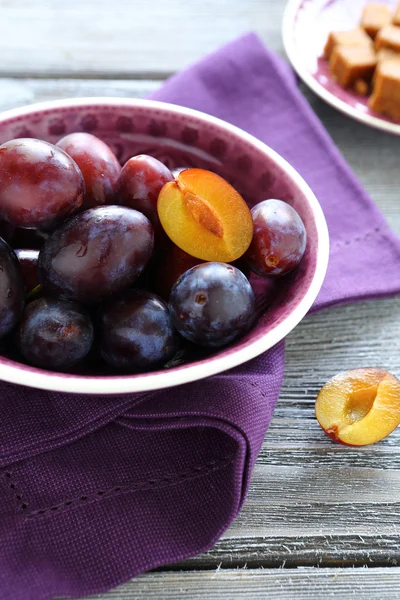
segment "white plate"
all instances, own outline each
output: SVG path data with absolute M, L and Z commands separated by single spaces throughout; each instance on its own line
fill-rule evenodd
M 322 57 L 323 49 L 330 31 L 352 29 L 359 24 L 363 7 L 368 2 L 364 0 L 289 0 L 284 16 L 282 33 L 285 49 L 289 59 L 299 76 L 315 93 L 329 104 L 350 117 L 375 128 L 389 132 L 396 135 L 400 135 L 400 122 L 396 122 L 371 110 L 368 106 L 368 98 L 362 97 L 349 90 L 345 90 L 334 81 L 329 73 L 327 62 Z M 397 0 L 390 0 L 381 3 L 389 4 L 394 10 Z

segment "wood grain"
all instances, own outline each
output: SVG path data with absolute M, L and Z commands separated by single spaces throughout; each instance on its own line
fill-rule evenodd
M 314 416 L 314 401 L 321 386 L 338 371 L 361 366 L 382 366 L 400 376 L 400 303 L 398 298 L 335 308 L 307 318 L 286 338 L 286 375 L 278 405 L 255 467 L 248 497 L 241 514 L 212 549 L 200 556 L 140 577 L 113 591 L 95 597 L 99 600 L 180 599 L 215 599 L 324 600 L 330 598 L 381 600 L 400 598 L 400 429 L 377 445 L 354 449 L 334 444 L 322 432 Z M 95 0 L 70 0 L 67 4 L 61 0 L 0 0 L 0 110 L 40 101 L 58 98 L 93 96 L 144 97 L 169 74 L 249 29 L 257 30 L 269 46 L 281 52 L 280 22 L 285 2 L 274 0 L 227 0 L 195 2 L 179 0 L 149 4 L 143 0 Z M 302 91 L 355 172 L 387 218 L 393 229 L 400 234 L 400 171 L 398 164 L 400 139 L 353 122 L 326 105 L 302 86 Z M 370 273 L 379 269 L 379 256 Z
M 86 600 L 203 600 L 207 598 L 215 600 L 289 600 L 325 600 L 330 598 L 344 600 L 355 597 L 359 600 L 394 600 L 400 597 L 400 569 L 378 568 L 374 569 L 290 569 L 258 569 L 220 570 L 205 572 L 165 572 L 142 576 L 106 594 L 91 597 Z
M 0 75 L 15 75 L 22 76 L 32 74 L 36 77 L 46 77 L 54 75 L 95 77 L 99 76 L 150 77 L 163 78 L 247 31 L 256 30 L 273 49 L 281 49 L 280 22 L 285 2 L 273 0 L 202 0 L 202 2 L 177 0 L 156 0 L 151 4 L 146 0 L 120 0 L 116 2 L 109 0 L 41 0 L 33 3 L 29 0 L 0 0 Z
M 134 97 L 144 97 L 161 85 L 162 81 L 152 80 L 109 80 L 95 79 L 91 80 L 85 79 L 68 79 L 0 78 L 0 110 L 6 110 L 28 104 L 50 100 L 67 98 L 90 97 L 96 96 L 129 98 Z
M 399 535 L 374 534 L 370 535 L 353 534 L 307 535 L 304 531 L 297 536 L 265 537 L 252 535 L 235 539 L 234 541 L 222 540 L 211 550 L 194 559 L 189 559 L 163 569 L 168 570 L 213 569 L 220 567 L 225 568 L 296 568 L 301 567 L 332 568 L 391 567 L 400 566 L 400 554 L 398 546 Z M 341 527 L 341 521 L 337 520 L 335 525 Z M 271 512 L 276 507 L 271 506 Z

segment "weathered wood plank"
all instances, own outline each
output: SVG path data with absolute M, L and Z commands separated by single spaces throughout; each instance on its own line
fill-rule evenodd
M 264 537 L 253 535 L 235 539 L 234 544 L 229 540 L 223 539 L 208 552 L 196 557 L 165 568 L 162 570 L 178 570 L 228 568 L 279 568 L 314 567 L 318 568 L 361 567 L 389 567 L 400 566 L 399 536 L 386 534 L 351 534 L 311 535 L 307 536 L 304 531 L 293 537 L 274 537 L 270 535 Z M 336 529 L 341 528 L 341 521 L 336 521 Z
M 66 3 L 62 0 L 37 0 L 34 4 L 29 0 L 0 0 L 0 74 L 45 76 L 54 75 L 119 76 L 162 77 L 179 69 L 237 36 L 250 30 L 255 30 L 274 48 L 281 49 L 280 23 L 284 5 L 284 1 L 268 0 L 228 0 L 193 2 L 184 2 L 177 0 L 156 3 L 156 8 L 146 0 L 121 0 L 117 3 L 111 0 L 70 0 Z
M 307 503 L 323 503 L 327 508 L 327 512 L 335 511 L 335 506 L 339 506 L 348 511 L 363 510 L 370 504 L 385 504 L 386 512 L 392 512 L 391 503 L 394 511 L 400 500 L 400 470 L 345 467 L 341 468 L 320 466 L 315 474 L 315 466 L 272 466 L 260 463 L 256 466 L 253 474 L 251 498 L 249 502 L 254 510 L 270 512 L 268 506 L 272 504 L 278 504 L 286 509 L 292 505 L 303 506 Z M 390 521 L 393 526 L 400 525 L 400 512 L 397 519 Z M 265 484 L 268 480 L 268 493 L 266 492 Z M 364 527 L 364 523 L 360 521 L 360 526 Z M 380 521 L 378 525 L 381 526 L 384 522 Z
M 390 532 L 400 538 L 400 502 L 379 504 L 374 502 L 356 503 L 314 502 L 308 493 L 306 497 L 301 495 L 305 488 L 306 484 L 297 491 L 292 492 L 292 497 L 297 495 L 298 500 L 290 503 L 276 501 L 271 501 L 267 489 L 270 482 L 263 480 L 263 487 L 264 503 L 257 502 L 254 497 L 257 493 L 253 490 L 239 516 L 229 531 L 225 534 L 225 538 L 235 542 L 245 534 L 249 537 L 259 534 L 261 536 L 283 536 L 287 537 L 300 536 L 305 538 L 320 535 L 326 536 L 355 534 L 365 535 L 369 537 Z M 281 491 L 282 499 L 287 493 L 287 482 Z M 318 474 L 315 467 L 313 477 L 318 478 Z M 352 490 L 352 483 L 351 478 L 348 484 Z M 336 491 L 332 489 L 333 499 Z
M 323 600 L 330 598 L 346 600 L 355 596 L 358 600 L 393 600 L 400 597 L 400 568 L 376 568 L 372 569 L 299 569 L 293 570 L 281 569 L 269 570 L 235 569 L 200 572 L 160 572 L 142 576 L 106 594 L 97 595 L 88 600 L 151 600 L 203 600 L 208 597 L 214 600 L 294 600 Z
M 91 97 L 95 96 L 128 98 L 135 97 L 144 97 L 161 85 L 163 81 L 149 80 L 128 80 L 64 79 L 41 79 L 29 78 L 25 79 L 7 78 L 0 78 L 0 110 L 5 110 L 28 104 L 50 100 L 77 97 Z

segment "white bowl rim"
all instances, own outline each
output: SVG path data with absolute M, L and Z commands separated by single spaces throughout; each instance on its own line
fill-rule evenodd
M 297 49 L 293 36 L 293 29 L 298 10 L 304 2 L 304 0 L 288 0 L 284 13 L 282 24 L 282 36 L 284 48 L 291 64 L 299 76 L 314 93 L 335 109 L 359 122 L 374 128 L 380 130 L 396 135 L 400 135 L 400 124 L 393 123 L 379 117 L 364 113 L 351 106 L 321 85 L 305 66 Z
M 313 213 L 317 235 L 317 250 L 315 271 L 307 292 L 302 299 L 285 319 L 270 331 L 245 347 L 222 356 L 213 356 L 208 360 L 197 363 L 190 363 L 183 368 L 165 370 L 141 374 L 109 376 L 74 375 L 40 370 L 20 363 L 13 365 L 3 363 L 0 357 L 0 379 L 7 382 L 57 392 L 99 395 L 111 395 L 148 392 L 168 388 L 206 378 L 233 368 L 254 358 L 276 345 L 301 321 L 311 307 L 320 290 L 327 270 L 329 255 L 329 237 L 327 225 L 321 206 L 311 189 L 293 167 L 274 150 L 250 134 L 220 119 L 192 109 L 154 100 L 93 97 L 48 101 L 6 111 L 0 114 L 0 124 L 11 119 L 38 112 L 82 106 L 149 107 L 162 111 L 173 112 L 197 119 L 224 129 L 256 147 L 270 158 L 287 173 L 305 196 Z M 21 376 L 24 372 L 28 380 L 21 381 Z

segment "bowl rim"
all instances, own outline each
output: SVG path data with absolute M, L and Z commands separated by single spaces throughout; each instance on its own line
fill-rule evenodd
M 114 395 L 130 393 L 144 393 L 168 388 L 206 378 L 231 369 L 256 357 L 276 345 L 301 321 L 311 307 L 321 288 L 327 270 L 329 255 L 329 234 L 324 214 L 316 197 L 308 185 L 296 170 L 274 150 L 247 132 L 221 119 L 196 110 L 164 102 L 144 99 L 129 99 L 98 97 L 86 97 L 42 102 L 6 111 L 0 114 L 0 124 L 22 116 L 59 109 L 66 109 L 74 107 L 93 107 L 109 106 L 130 108 L 137 107 L 146 107 L 188 116 L 223 129 L 256 147 L 278 165 L 293 181 L 307 199 L 313 214 L 317 236 L 317 246 L 315 272 L 304 297 L 287 317 L 269 332 L 244 347 L 220 357 L 215 355 L 203 361 L 165 370 L 140 374 L 101 376 L 76 375 L 47 371 L 26 365 L 22 363 L 6 364 L 0 356 L 0 379 L 7 382 L 50 391 L 69 393 L 100 395 Z M 26 381 L 20 381 L 24 372 L 26 376 Z

